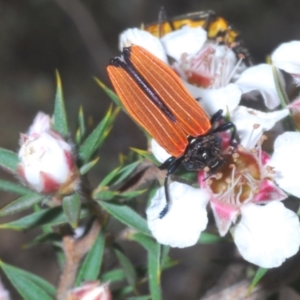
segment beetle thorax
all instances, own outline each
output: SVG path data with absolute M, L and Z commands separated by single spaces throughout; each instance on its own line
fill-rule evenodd
M 213 172 L 224 163 L 224 158 L 222 154 L 222 142 L 220 137 L 216 134 L 209 134 L 204 136 L 199 137 L 193 140 L 189 145 L 184 156 L 184 159 L 182 163 L 187 170 L 192 171 L 198 171 L 207 168 L 209 172 Z

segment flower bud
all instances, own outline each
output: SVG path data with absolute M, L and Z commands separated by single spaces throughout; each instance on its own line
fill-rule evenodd
M 108 287 L 108 284 L 102 284 L 101 285 L 99 281 L 91 281 L 85 283 L 81 286 L 72 290 L 67 296 L 67 300 L 110 300 L 112 299 L 111 294 Z
M 43 193 L 56 193 L 64 195 L 71 193 L 77 188 L 79 181 L 79 174 L 72 151 L 71 145 L 64 140 L 59 134 L 51 129 L 51 120 L 49 116 L 40 112 L 37 115 L 27 134 L 21 134 L 20 145 L 21 147 L 18 154 L 19 158 L 18 172 L 21 178 L 29 187 L 38 192 Z

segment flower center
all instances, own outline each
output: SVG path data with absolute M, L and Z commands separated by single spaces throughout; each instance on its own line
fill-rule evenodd
M 259 184 L 261 179 L 261 169 L 256 156 L 255 153 L 249 152 L 245 150 L 239 149 L 232 155 L 224 156 L 227 162 L 220 168 L 218 173 L 211 176 L 208 183 L 213 193 L 218 196 L 218 199 L 223 200 L 232 204 L 238 205 L 242 203 L 250 201 L 255 194 L 258 193 Z
M 220 88 L 226 86 L 234 77 L 243 59 L 238 60 L 230 47 L 224 45 L 220 45 L 212 43 L 209 43 L 201 49 L 197 54 L 191 57 L 183 54 L 179 66 L 178 66 L 174 66 L 179 74 L 185 73 L 183 75 L 190 84 L 204 88 Z M 178 67 L 182 70 L 178 71 Z

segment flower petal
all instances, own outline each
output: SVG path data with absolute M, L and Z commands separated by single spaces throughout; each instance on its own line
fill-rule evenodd
M 221 236 L 225 236 L 229 229 L 232 223 L 236 220 L 237 216 L 239 213 L 239 208 L 236 206 L 225 203 L 224 202 L 213 199 L 210 203 L 211 203 L 211 207 L 215 218 L 216 223 L 219 233 Z
M 299 177 L 298 173 L 300 169 L 300 132 L 286 132 L 277 137 L 274 146 L 274 152 L 270 161 L 270 166 L 274 167 L 275 172 L 274 178 L 277 184 L 283 189 L 287 192 L 292 194 L 295 196 L 300 197 L 300 190 Z
M 161 43 L 162 43 L 167 54 L 173 58 L 178 61 L 181 59 L 182 54 L 194 54 L 198 52 L 201 48 L 207 39 L 207 32 L 201 27 L 192 28 L 188 26 L 181 27 L 181 29 L 170 32 L 172 33 L 167 34 L 161 39 Z
M 147 213 L 148 225 L 153 235 L 159 243 L 181 248 L 191 246 L 197 243 L 201 232 L 206 228 L 208 220 L 207 216 L 206 207 L 209 197 L 207 193 L 200 189 L 197 189 L 182 183 L 174 182 L 169 185 L 169 191 L 172 200 L 170 204 L 169 210 L 163 218 L 159 218 L 160 212 L 164 209 L 166 202 L 165 195 L 165 191 L 163 187 L 158 190 L 146 212 Z
M 38 112 L 34 119 L 32 124 L 29 128 L 27 135 L 31 135 L 38 134 L 49 131 L 51 128 L 51 117 L 43 112 Z
M 300 74 L 300 55 L 299 57 L 300 49 L 300 41 L 292 41 L 290 42 L 281 44 L 272 54 L 271 57 L 273 63 L 276 67 L 285 71 L 288 73 L 293 74 Z
M 119 41 L 119 48 L 121 52 L 124 47 L 128 47 L 134 44 L 140 46 L 146 49 L 152 53 L 154 55 L 166 63 L 168 63 L 167 57 L 164 50 L 163 46 L 159 40 L 159 39 L 154 36 L 148 32 L 141 30 L 137 28 L 132 28 L 126 30 L 120 34 Z
M 171 157 L 171 156 L 164 148 L 159 145 L 155 139 L 152 139 L 151 142 L 151 150 L 156 159 L 161 163 L 165 162 L 167 159 Z
M 259 188 L 259 193 L 255 195 L 252 201 L 254 203 L 266 203 L 272 201 L 280 201 L 286 199 L 288 196 L 270 180 L 264 179 L 266 180 L 262 180 L 262 181 Z
M 276 122 L 280 120 L 289 114 L 288 109 L 267 113 L 252 109 L 242 106 L 238 106 L 233 112 L 231 116 L 231 121 L 236 125 L 238 134 L 241 140 L 241 143 L 245 148 L 250 149 L 254 147 L 261 136 L 265 131 L 270 130 L 274 126 Z
M 280 202 L 272 202 L 264 206 L 261 206 L 250 203 L 241 207 L 242 217 L 241 221 L 234 230 L 234 240 L 241 254 L 245 260 L 264 268 L 272 268 L 280 266 L 286 259 L 296 254 L 299 248 L 300 242 L 300 225 L 298 217 L 294 212 L 284 207 L 284 205 Z
M 243 94 L 248 93 L 254 91 L 259 91 L 264 99 L 265 104 L 267 108 L 272 109 L 276 108 L 280 104 L 280 100 L 277 93 L 275 84 L 273 76 L 272 67 L 266 64 L 261 64 L 256 66 L 248 68 L 242 73 L 240 77 L 235 83 L 240 87 L 243 92 Z
M 212 115 L 221 109 L 226 113 L 227 111 L 231 112 L 237 107 L 240 101 L 242 93 L 240 89 L 237 85 L 233 84 L 229 84 L 224 87 L 217 89 L 209 89 L 199 88 L 188 83 L 184 82 L 185 85 L 194 98 L 198 99 L 200 104 L 209 115 Z

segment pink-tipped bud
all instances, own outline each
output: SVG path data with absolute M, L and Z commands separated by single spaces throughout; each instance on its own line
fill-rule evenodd
M 90 281 L 92 282 L 87 282 L 85 283 L 81 286 L 72 290 L 67 296 L 67 300 L 111 300 L 112 298 L 108 285 L 109 284 L 102 284 L 101 285 L 99 281 Z
M 77 188 L 79 180 L 78 172 L 73 154 L 71 145 L 64 140 L 59 134 L 51 129 L 51 120 L 49 116 L 39 112 L 29 130 L 27 135 L 21 134 L 20 145 L 21 147 L 18 154 L 20 162 L 18 166 L 18 172 L 21 178 L 29 187 L 38 192 L 43 193 L 52 193 L 67 194 L 71 193 Z

